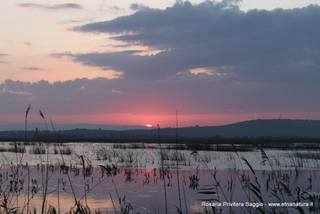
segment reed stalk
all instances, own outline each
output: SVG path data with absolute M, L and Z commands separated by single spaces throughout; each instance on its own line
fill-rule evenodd
M 165 175 L 164 166 L 163 154 L 162 147 L 160 139 L 160 126 L 161 125 L 157 124 L 157 138 L 159 146 L 160 154 L 161 167 L 160 172 L 160 179 L 162 175 L 163 183 L 164 194 L 165 208 L 165 214 L 169 213 L 168 212 L 167 196 L 166 181 Z

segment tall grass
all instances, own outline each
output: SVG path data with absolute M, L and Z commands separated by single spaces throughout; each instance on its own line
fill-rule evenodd
M 157 124 L 157 137 L 159 146 L 160 154 L 160 161 L 161 165 L 160 172 L 160 178 L 162 178 L 163 182 L 164 197 L 165 209 L 165 214 L 169 213 L 168 212 L 168 207 L 167 196 L 166 177 L 166 173 L 164 167 L 164 162 L 163 153 L 164 155 L 162 148 L 160 136 L 160 126 L 161 125 Z
M 187 193 L 194 192 L 198 198 L 203 198 L 209 201 L 229 201 L 238 200 L 237 195 L 241 193 L 241 200 L 264 203 L 271 200 L 279 202 L 290 201 L 305 201 L 315 204 L 311 207 L 277 208 L 259 207 L 255 209 L 246 208 L 203 208 L 200 213 L 293 213 L 293 210 L 299 213 L 320 213 L 319 205 L 320 198 L 317 193 L 316 180 L 311 174 L 306 179 L 300 167 L 307 167 L 312 163 L 315 167 L 319 159 L 316 152 L 315 154 L 298 152 L 289 156 L 291 163 L 294 168 L 286 171 L 278 160 L 269 156 L 268 152 L 262 147 L 255 148 L 261 156 L 261 164 L 268 169 L 257 170 L 254 163 L 237 151 L 237 147 L 233 145 L 228 147 L 230 155 L 229 161 L 234 163 L 234 169 L 228 169 L 227 176 L 223 177 L 213 162 L 218 158 L 211 155 L 206 155 L 195 148 L 183 152 L 176 147 L 168 148 L 163 148 L 160 136 L 160 125 L 156 127 L 159 159 L 153 157 L 152 162 L 158 162 L 159 166 L 154 168 L 153 172 L 155 184 L 159 178 L 160 185 L 163 190 L 163 199 L 158 203 L 164 204 L 164 209 L 157 213 L 172 213 L 173 203 L 178 203 L 174 213 L 190 213 L 189 203 L 192 196 Z M 110 150 L 103 147 L 96 154 L 96 160 L 92 157 L 85 154 L 78 155 L 70 146 L 59 143 L 55 144 L 44 144 L 40 142 L 34 142 L 28 146 L 30 153 L 37 157 L 44 158 L 37 167 L 32 167 L 28 163 L 22 164 L 24 154 L 28 152 L 26 144 L 15 142 L 8 148 L 3 148 L 3 152 L 15 153 L 15 163 L 9 163 L 2 168 L 9 171 L 9 175 L 2 177 L 0 184 L 0 213 L 35 213 L 48 214 L 61 213 L 66 207 L 62 207 L 61 194 L 68 193 L 73 199 L 73 203 L 67 213 L 74 214 L 103 213 L 103 210 L 90 208 L 89 195 L 99 188 L 104 188 L 103 183 L 108 180 L 112 179 L 112 190 L 106 189 L 105 197 L 111 200 L 113 213 L 125 214 L 138 213 L 126 192 L 120 192 L 114 179 L 118 179 L 120 175 L 128 182 L 137 182 L 136 177 L 139 173 L 147 179 L 142 185 L 150 185 L 150 175 L 143 171 L 138 169 L 138 150 L 147 150 L 148 145 L 140 144 L 131 148 L 112 146 Z M 180 168 L 190 165 L 190 159 L 198 165 L 188 178 Z M 49 194 L 57 194 L 57 207 L 50 205 L 48 199 Z M 204 167 L 210 174 L 210 178 L 200 178 L 199 167 Z M 41 205 L 38 210 L 30 205 L 37 196 L 41 198 Z M 27 134 L 28 118 L 31 106 L 27 107 L 25 118 L 25 129 Z M 168 201 L 168 192 L 175 188 L 174 202 Z M 39 110 L 39 114 L 49 131 L 46 114 Z M 93 163 L 98 160 L 100 164 L 100 178 L 94 171 L 97 167 Z M 65 158 L 70 156 L 77 157 L 77 164 L 66 161 Z M 176 114 L 176 144 L 178 144 L 178 114 Z M 60 158 L 58 163 L 49 162 L 53 154 Z M 72 182 L 78 178 L 82 181 L 80 186 Z M 59 174 L 57 180 L 52 181 L 52 174 Z M 305 180 L 307 185 L 302 185 L 299 180 Z M 55 130 L 51 120 L 51 129 Z M 29 136 L 25 133 L 25 142 Z M 52 183 L 58 187 L 50 187 Z M 156 145 L 151 148 L 157 150 Z M 36 171 L 40 177 L 35 176 Z

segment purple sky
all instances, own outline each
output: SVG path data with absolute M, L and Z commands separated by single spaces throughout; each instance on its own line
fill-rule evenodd
M 83 1 L 17 1 L 1 1 L 0 6 L 7 8 L 3 16 L 0 41 L 0 123 L 15 123 L 23 121 L 23 116 L 26 106 L 32 104 L 34 114 L 40 108 L 59 123 L 94 123 L 143 125 L 160 123 L 166 126 L 174 123 L 175 110 L 179 109 L 182 125 L 198 125 L 220 124 L 249 119 L 282 117 L 312 119 L 320 119 L 319 80 L 320 82 L 320 31 L 318 27 L 320 18 L 320 8 L 315 1 L 281 1 L 281 5 L 274 1 L 218 1 L 194 1 L 190 2 L 158 1 L 104 1 L 95 0 L 90 3 Z

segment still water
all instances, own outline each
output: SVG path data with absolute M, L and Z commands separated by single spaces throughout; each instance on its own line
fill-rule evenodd
M 260 209 L 271 213 L 273 209 L 268 206 L 268 202 L 295 202 L 299 201 L 309 203 L 311 207 L 301 207 L 307 212 L 317 212 L 320 186 L 318 181 L 320 173 L 320 156 L 316 150 L 301 150 L 255 149 L 236 151 L 200 151 L 169 145 L 141 144 L 81 143 L 51 144 L 15 144 L 10 142 L 0 144 L 0 155 L 1 167 L 0 171 L 1 195 L 1 200 L 8 199 L 8 204 L 21 212 L 35 209 L 40 212 L 44 203 L 44 208 L 47 212 L 52 208 L 63 213 L 77 210 L 77 203 L 95 213 L 229 213 L 233 211 L 237 213 L 257 212 L 259 208 L 226 206 L 224 207 L 204 207 L 203 202 L 250 202 L 263 205 Z M 280 213 L 285 209 L 298 213 L 300 208 L 295 207 L 285 208 L 281 207 L 276 209 Z

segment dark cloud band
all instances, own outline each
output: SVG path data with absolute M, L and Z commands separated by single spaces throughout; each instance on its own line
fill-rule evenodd
M 88 24 L 79 27 L 76 29 L 85 32 L 94 32 L 116 34 L 113 39 L 132 44 L 140 44 L 151 47 L 166 50 L 158 54 L 150 56 L 140 56 L 132 52 L 108 53 L 91 53 L 74 55 L 74 59 L 88 65 L 99 66 L 103 68 L 112 68 L 120 70 L 133 78 L 143 78 L 151 80 L 173 76 L 197 67 L 208 67 L 213 68 L 217 71 L 238 78 L 237 81 L 278 81 L 295 82 L 300 80 L 302 76 L 309 80 L 320 78 L 318 70 L 320 66 L 320 44 L 317 40 L 320 36 L 320 28 L 316 27 L 320 16 L 320 6 L 311 6 L 299 9 L 285 10 L 281 9 L 270 11 L 260 10 L 242 11 L 231 1 L 215 2 L 207 1 L 197 5 L 193 5 L 189 2 L 177 3 L 173 6 L 162 10 L 150 9 L 138 11 L 132 15 L 120 17 L 113 20 Z
M 26 8 L 44 9 L 45 10 L 59 10 L 74 9 L 79 10 L 77 9 L 82 9 L 82 6 L 79 4 L 73 3 L 55 4 L 51 5 L 47 4 L 43 4 L 29 3 L 22 3 L 18 4 L 19 7 Z

